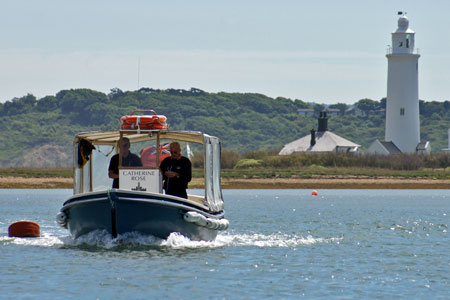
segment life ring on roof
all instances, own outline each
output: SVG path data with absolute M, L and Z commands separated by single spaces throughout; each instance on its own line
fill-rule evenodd
M 8 236 L 11 237 L 39 237 L 40 235 L 40 228 L 38 224 L 34 222 L 30 221 L 19 221 L 10 225 L 8 229 Z
M 135 110 L 129 115 L 122 116 L 120 119 L 121 123 L 121 129 L 129 129 L 133 130 L 138 129 L 146 130 L 153 129 L 167 129 L 168 126 L 166 122 L 167 121 L 167 117 L 163 115 L 157 115 L 154 110 Z M 153 113 L 153 115 L 134 115 L 139 112 Z

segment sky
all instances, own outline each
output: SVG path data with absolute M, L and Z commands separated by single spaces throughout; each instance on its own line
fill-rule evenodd
M 147 87 L 157 89 L 189 89 L 193 87 L 209 92 L 260 93 L 274 98 L 280 97 L 327 104 L 343 103 L 352 104 L 363 98 L 378 100 L 386 96 L 387 68 L 386 50 L 391 43 L 391 33 L 397 29 L 398 11 L 406 11 L 411 27 L 416 33 L 415 44 L 421 55 L 419 62 L 419 98 L 428 101 L 450 101 L 450 17 L 450 1 L 446 0 L 308 0 L 272 0 L 229 0 L 225 1 L 209 0 L 167 0 L 163 1 L 141 0 L 84 0 L 72 1 L 50 0 L 0 0 L 0 103 L 30 93 L 39 98 L 56 93 L 64 89 L 87 88 L 107 93 L 115 87 L 125 91 Z

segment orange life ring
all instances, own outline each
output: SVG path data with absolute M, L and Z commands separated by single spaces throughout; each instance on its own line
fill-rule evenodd
M 8 236 L 11 237 L 39 237 L 40 235 L 40 228 L 38 224 L 34 222 L 30 221 L 19 221 L 10 225 L 8 229 Z
M 152 110 L 138 110 L 129 115 L 123 116 L 120 118 L 121 124 L 121 129 L 167 129 L 167 117 L 163 115 L 158 115 Z M 132 115 L 136 112 L 153 112 L 155 115 Z

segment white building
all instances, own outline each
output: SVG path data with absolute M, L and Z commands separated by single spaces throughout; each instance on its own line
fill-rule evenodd
M 398 27 L 396 31 L 392 33 L 392 46 L 390 47 L 386 56 L 388 60 L 388 70 L 386 112 L 385 135 L 385 142 L 375 141 L 369 148 L 367 152 L 372 153 L 391 153 L 388 149 L 384 147 L 385 143 L 391 143 L 403 153 L 428 153 L 432 150 L 429 142 L 420 142 L 420 135 L 419 105 L 418 88 L 418 61 L 420 56 L 415 49 L 415 32 L 409 28 L 409 21 L 405 14 L 399 12 Z
M 297 113 L 300 115 L 306 116 L 309 115 L 314 115 L 314 109 L 297 109 Z
M 318 127 L 317 132 L 313 129 L 311 130 L 311 134 L 294 141 L 285 145 L 279 153 L 279 155 L 288 155 L 297 153 L 308 152 L 322 153 L 323 152 L 348 153 L 353 153 L 358 154 L 360 145 L 356 144 L 337 135 L 329 131 L 328 130 L 328 120 L 326 112 L 321 112 L 318 121 Z
M 450 129 L 448 129 L 448 148 L 441 149 L 443 150 L 441 151 L 450 152 Z

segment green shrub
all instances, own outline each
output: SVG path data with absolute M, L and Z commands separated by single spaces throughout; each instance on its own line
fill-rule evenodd
M 355 155 L 340 153 L 330 153 L 303 153 L 281 156 L 267 156 L 262 158 L 261 166 L 267 168 L 283 168 L 287 169 L 298 168 L 303 168 L 309 166 L 316 166 L 344 168 L 352 167 L 363 168 L 375 168 L 395 170 L 403 170 L 407 171 L 414 170 L 420 170 L 426 168 L 436 169 L 440 168 L 444 169 L 450 166 L 450 154 L 446 153 L 440 153 L 428 155 L 407 154 L 383 155 L 373 155 L 369 154 L 361 155 Z
M 239 161 L 240 157 L 239 153 L 235 152 L 237 151 L 229 150 L 223 150 L 221 153 L 221 167 L 226 169 L 230 169 L 234 168 L 238 161 Z
M 201 152 L 196 151 L 195 153 L 194 151 L 194 155 L 191 159 L 191 163 L 193 168 L 203 168 L 204 166 L 204 160 L 203 153 Z
M 260 166 L 261 164 L 261 160 L 249 159 L 240 159 L 235 166 L 236 169 L 240 169 L 255 168 Z

